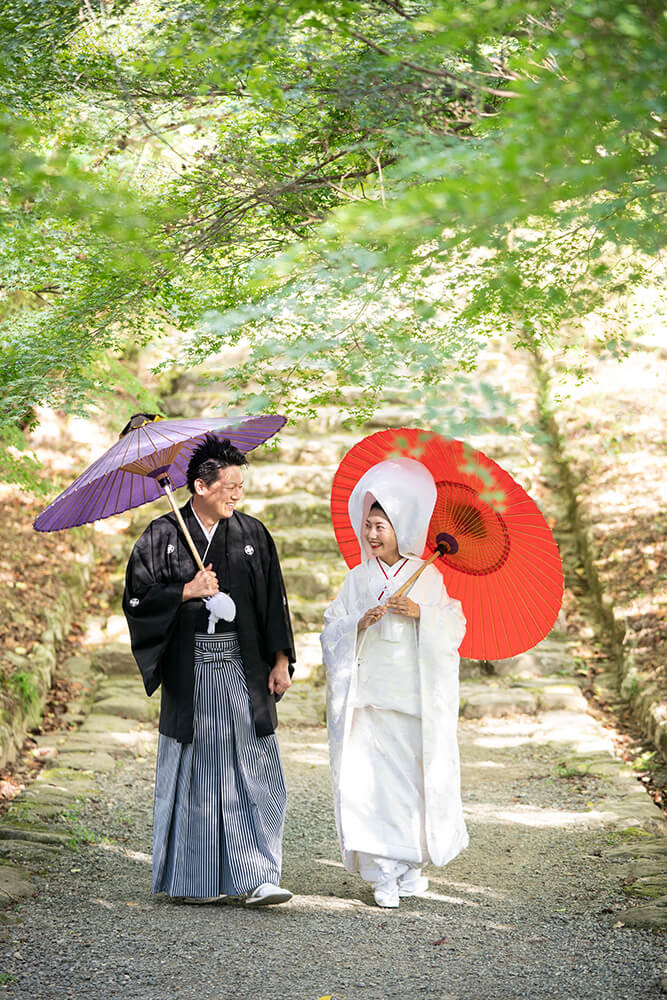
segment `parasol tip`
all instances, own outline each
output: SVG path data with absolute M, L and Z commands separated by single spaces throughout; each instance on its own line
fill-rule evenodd
M 119 439 L 125 436 L 131 431 L 137 429 L 150 423 L 164 419 L 161 415 L 157 414 L 147 413 L 142 412 L 133 415 L 121 431 L 119 435 Z
M 436 537 L 436 548 L 441 556 L 447 554 L 453 555 L 458 552 L 459 546 L 455 537 L 447 532 L 440 532 Z

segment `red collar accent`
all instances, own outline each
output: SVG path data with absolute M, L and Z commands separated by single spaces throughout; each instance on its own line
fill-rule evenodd
M 385 578 L 385 579 L 389 580 L 389 576 L 385 570 L 384 567 L 380 561 L 379 557 L 376 557 L 376 561 Z M 391 577 L 395 577 L 406 564 L 409 560 L 405 557 L 402 563 L 393 573 Z

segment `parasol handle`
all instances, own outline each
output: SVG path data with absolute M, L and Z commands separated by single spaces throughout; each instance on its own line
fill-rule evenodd
M 412 585 L 416 581 L 423 571 L 439 557 L 448 553 L 453 554 L 458 551 L 458 544 L 452 536 L 443 532 L 437 536 L 436 541 L 437 543 L 435 551 L 412 575 L 392 596 L 398 597 L 403 595 Z
M 166 478 L 158 482 L 164 490 L 171 507 L 176 517 L 185 537 L 197 566 L 202 571 L 206 570 L 197 550 L 194 542 L 178 508 L 174 500 L 171 488 Z
M 403 595 L 412 585 L 418 578 L 428 565 L 434 562 L 441 554 L 437 549 L 436 552 L 417 569 L 412 575 L 392 596 L 398 597 Z

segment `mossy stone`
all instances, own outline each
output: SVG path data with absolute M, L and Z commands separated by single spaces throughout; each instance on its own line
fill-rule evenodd
M 624 892 L 629 895 L 642 899 L 658 899 L 662 897 L 667 897 L 667 873 L 664 873 L 656 875 L 643 877 L 624 887 Z

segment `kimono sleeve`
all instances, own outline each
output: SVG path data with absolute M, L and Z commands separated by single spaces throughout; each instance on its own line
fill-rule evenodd
M 142 675 L 146 692 L 151 695 L 161 683 L 160 662 L 169 642 L 178 618 L 182 603 L 183 582 L 169 580 L 165 566 L 161 559 L 160 553 L 164 546 L 158 544 L 158 537 L 150 525 L 135 545 L 128 563 L 123 601 L 123 609 L 129 628 L 132 652 Z
M 353 573 L 348 573 L 339 594 L 324 612 L 324 628 L 320 636 L 323 655 L 323 662 L 328 674 L 333 674 L 345 664 L 349 664 L 355 655 L 357 638 L 357 624 L 364 613 L 354 595 Z
M 355 666 L 357 646 L 357 625 L 364 612 L 358 593 L 353 569 L 346 577 L 340 592 L 324 613 L 324 628 L 320 638 L 327 683 L 327 717 L 332 765 L 332 772 L 336 781 L 342 747 L 345 711 Z
M 460 601 L 449 596 L 440 573 L 433 567 L 428 567 L 423 575 L 428 585 L 428 596 L 420 596 L 418 600 L 420 607 L 420 636 L 427 634 L 437 638 L 437 642 L 443 653 L 451 653 L 457 651 L 465 635 L 466 621 Z

